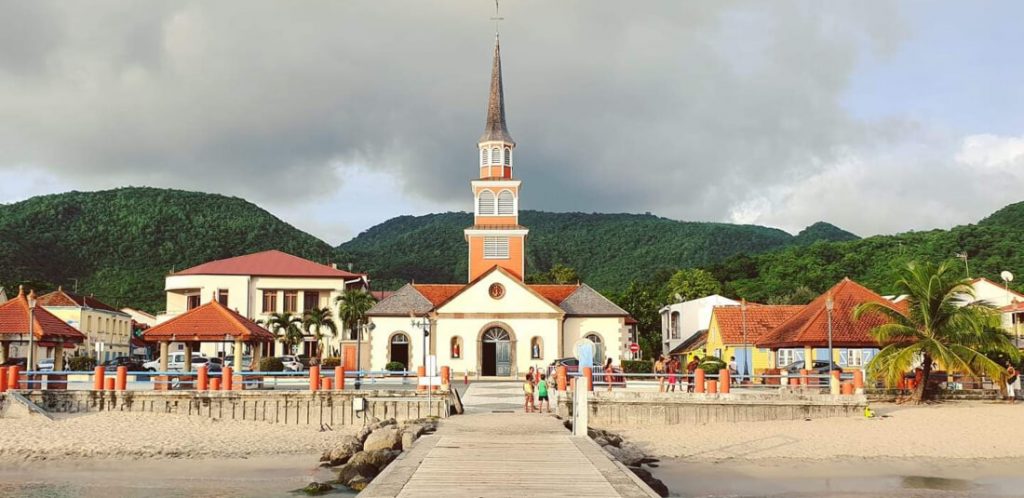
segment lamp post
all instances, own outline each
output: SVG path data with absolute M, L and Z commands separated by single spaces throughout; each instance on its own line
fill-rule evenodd
M 834 307 L 834 302 L 831 294 L 828 294 L 826 301 L 828 339 L 828 358 L 827 365 L 828 363 L 829 378 L 828 380 L 830 387 L 832 382 L 833 362 L 833 350 L 832 331 L 833 327 L 832 320 L 832 314 Z M 813 365 L 813 360 L 810 364 Z
M 29 327 L 28 331 L 29 339 L 29 349 L 27 357 L 27 361 L 26 370 L 35 370 L 35 351 L 34 326 L 34 310 L 36 306 L 36 300 L 33 292 L 28 296 L 29 316 Z
M 412 315 L 411 326 L 415 328 L 421 328 L 423 332 L 423 358 L 424 374 L 427 378 L 428 382 L 427 390 L 428 398 L 428 415 L 430 411 L 431 397 L 430 372 L 427 365 L 428 351 L 428 340 L 430 333 L 430 324 L 429 320 L 421 319 L 417 321 Z
M 750 375 L 750 366 L 748 361 L 747 350 L 748 347 L 747 342 L 747 331 L 746 316 L 747 304 L 744 298 L 741 301 L 741 317 L 743 340 L 743 353 L 744 375 Z M 739 380 L 741 384 L 743 380 L 743 375 L 741 375 Z

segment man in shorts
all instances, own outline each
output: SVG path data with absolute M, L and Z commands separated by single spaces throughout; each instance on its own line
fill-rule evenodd
M 545 403 L 547 403 L 546 412 L 551 413 L 548 395 L 548 386 L 546 380 L 546 374 L 542 373 L 540 375 L 540 379 L 537 385 L 538 399 L 539 406 L 537 410 L 539 412 L 545 408 Z

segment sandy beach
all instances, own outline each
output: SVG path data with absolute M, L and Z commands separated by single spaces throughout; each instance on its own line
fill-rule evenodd
M 289 454 L 318 454 L 355 429 L 340 426 L 331 431 L 321 432 L 317 426 L 272 424 L 247 421 L 218 421 L 202 417 L 167 414 L 104 412 L 86 414 L 58 415 L 54 422 L 38 416 L 0 419 L 0 462 L 87 458 L 240 458 Z
M 1016 436 L 1017 428 L 1024 426 L 1024 405 L 980 403 L 951 403 L 921 406 L 872 405 L 879 418 L 839 418 L 803 421 L 728 423 L 701 425 L 676 425 L 641 429 L 609 426 L 604 428 L 618 433 L 650 454 L 693 462 L 736 461 L 787 458 L 810 460 L 858 458 L 890 458 L 983 459 L 1024 457 L 1024 444 Z

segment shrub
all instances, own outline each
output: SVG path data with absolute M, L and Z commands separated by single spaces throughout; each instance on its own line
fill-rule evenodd
M 96 361 L 94 358 L 86 356 L 73 356 L 69 358 L 68 369 L 72 371 L 90 371 L 94 369 L 96 365 Z
M 392 372 L 399 371 L 405 371 L 406 367 L 403 363 L 395 361 L 386 364 L 385 369 Z
M 280 372 L 284 370 L 284 366 L 282 361 L 278 358 L 272 357 L 267 357 L 260 360 L 259 366 L 259 370 L 265 372 Z
M 651 373 L 653 370 L 653 360 L 623 360 L 621 363 L 622 368 L 625 373 Z
M 726 368 L 726 363 L 718 357 L 708 356 L 703 358 L 699 368 L 703 370 L 708 375 L 717 375 L 720 371 L 722 369 Z
M 321 368 L 333 368 L 341 366 L 341 358 L 335 357 L 329 357 L 321 359 Z

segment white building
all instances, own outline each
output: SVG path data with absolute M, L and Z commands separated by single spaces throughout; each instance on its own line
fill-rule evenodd
M 339 330 L 338 337 L 327 340 L 324 356 L 346 353 L 345 348 L 351 348 L 354 357 L 355 341 L 349 343 L 337 314 L 335 299 L 346 289 L 368 287 L 368 276 L 341 270 L 333 265 L 325 265 L 275 250 L 251 254 L 209 262 L 168 275 L 165 281 L 167 311 L 157 315 L 158 324 L 215 299 L 228 308 L 254 321 L 266 320 L 272 313 L 292 313 L 300 317 L 310 309 L 327 307 L 331 309 Z M 234 343 L 226 340 L 223 344 L 204 343 L 201 351 L 210 356 L 231 356 Z M 307 334 L 305 343 L 299 352 L 311 356 L 315 354 L 315 339 Z M 277 342 L 274 354 L 286 354 Z M 185 348 L 183 344 L 171 344 L 172 351 Z
M 663 353 L 669 352 L 681 343 L 700 331 L 707 330 L 710 326 L 713 308 L 721 306 L 739 306 L 740 302 L 716 294 L 701 298 L 669 305 L 660 309 Z

